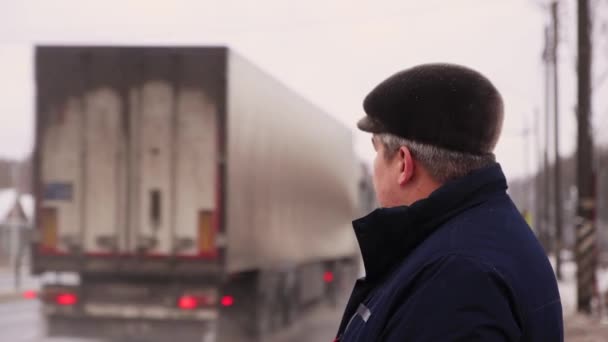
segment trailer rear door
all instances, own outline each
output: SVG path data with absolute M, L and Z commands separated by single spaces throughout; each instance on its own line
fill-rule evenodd
M 218 104 L 221 84 L 216 84 L 222 71 L 217 68 L 217 55 L 206 49 L 43 47 L 37 49 L 37 76 L 38 110 L 37 151 L 39 202 L 40 253 L 66 254 L 83 252 L 92 256 L 141 254 L 155 256 L 214 257 L 217 253 L 216 239 L 219 222 Z

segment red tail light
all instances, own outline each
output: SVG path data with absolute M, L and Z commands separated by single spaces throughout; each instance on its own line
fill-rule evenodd
M 75 294 L 71 293 L 59 293 L 55 298 L 55 300 L 58 305 L 67 306 L 71 306 L 77 304 L 78 300 L 78 298 Z
M 22 293 L 24 299 L 33 299 L 37 298 L 37 293 L 35 291 L 29 290 L 28 291 L 24 291 L 23 294 Z
M 185 295 L 179 298 L 178 304 L 179 308 L 185 310 L 191 310 L 196 309 L 199 305 L 199 301 L 196 297 L 187 295 Z
M 227 295 L 223 297 L 222 297 L 221 301 L 221 305 L 225 307 L 229 307 L 233 305 L 234 305 L 234 298 L 231 296 Z
M 178 300 L 177 304 L 180 309 L 187 310 L 191 310 L 196 309 L 203 306 L 212 305 L 214 300 L 213 298 L 203 294 L 186 294 L 181 296 Z
M 330 283 L 334 281 L 334 276 L 332 272 L 330 271 L 326 271 L 323 276 L 323 280 L 327 283 Z

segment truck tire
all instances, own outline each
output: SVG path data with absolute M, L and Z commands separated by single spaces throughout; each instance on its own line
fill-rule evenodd
M 267 335 L 271 333 L 274 329 L 273 322 L 274 324 L 271 300 L 266 296 L 258 296 L 258 300 L 252 309 L 253 313 L 253 332 L 256 337 L 262 338 Z
M 281 274 L 281 279 L 277 294 L 279 307 L 278 310 L 280 312 L 281 320 L 280 325 L 284 327 L 290 326 L 296 319 L 299 307 L 298 306 L 297 277 L 294 269 L 291 271 L 286 271 Z
M 295 322 L 297 318 L 299 311 L 299 307 L 297 299 L 297 289 L 293 288 L 288 290 L 287 294 L 282 298 L 282 306 L 283 326 L 289 326 Z
M 43 319 L 44 330 L 45 332 L 45 336 L 50 337 L 56 337 L 61 336 L 61 329 L 59 329 L 57 322 L 52 318 L 54 317 L 47 316 L 45 315 Z
M 268 341 L 267 337 L 281 327 L 281 312 L 279 303 L 277 273 L 267 272 L 252 272 L 237 278 L 232 283 L 227 285 L 228 291 L 235 294 L 238 302 L 234 307 L 223 309 L 220 315 L 220 321 L 218 327 L 218 342 L 259 342 Z
M 256 293 L 252 309 L 253 313 L 253 329 L 254 335 L 262 338 L 275 332 L 283 326 L 281 308 L 281 273 L 269 271 L 267 272 L 258 272 L 255 284 L 255 289 L 253 293 Z

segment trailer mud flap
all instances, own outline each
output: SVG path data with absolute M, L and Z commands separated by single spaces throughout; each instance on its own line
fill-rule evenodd
M 40 214 L 40 222 L 42 230 L 41 236 L 40 247 L 42 252 L 47 251 L 52 251 L 56 250 L 57 246 L 58 238 L 57 236 L 58 232 L 58 220 L 57 209 L 52 207 L 42 207 Z
M 207 257 L 215 257 L 217 252 L 215 242 L 216 233 L 213 226 L 213 212 L 208 210 L 200 210 L 198 217 L 198 243 L 199 255 Z

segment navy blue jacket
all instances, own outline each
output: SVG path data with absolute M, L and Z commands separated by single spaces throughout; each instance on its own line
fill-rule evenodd
M 367 277 L 358 280 L 346 308 L 336 340 L 341 342 L 380 341 L 563 341 L 563 324 L 561 303 L 556 280 L 549 262 L 535 236 L 506 193 L 507 185 L 500 166 L 496 164 L 444 185 L 427 198 L 407 207 L 377 209 L 367 216 L 352 223 L 360 246 Z

